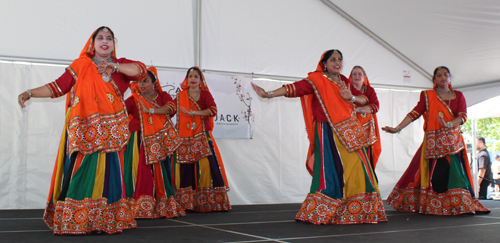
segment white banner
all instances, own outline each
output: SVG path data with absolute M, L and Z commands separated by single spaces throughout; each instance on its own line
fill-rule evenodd
M 214 128 L 212 133 L 215 138 L 252 138 L 253 134 L 253 130 L 254 112 L 252 111 L 253 93 L 250 82 L 253 79 L 244 77 L 238 77 L 216 74 L 204 73 L 207 84 L 214 99 L 217 105 L 218 114 L 214 119 Z M 177 91 L 180 91 L 180 86 L 186 75 L 186 71 L 166 71 L 158 70 L 159 79 L 163 90 L 167 92 L 175 99 Z M 171 120 L 175 123 L 176 119 L 174 118 Z

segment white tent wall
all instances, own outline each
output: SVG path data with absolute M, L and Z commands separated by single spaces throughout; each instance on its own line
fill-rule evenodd
M 17 100 L 17 95 L 30 87 L 37 87 L 60 76 L 64 71 L 64 66 L 31 65 L 6 63 L 0 62 L 0 91 L 1 95 L 0 114 L 0 180 L 1 186 L 0 208 L 42 208 L 46 201 L 55 159 L 64 122 L 64 107 L 65 97 L 54 99 L 40 99 L 28 101 L 29 106 L 25 109 L 20 109 Z
M 9 62 L 0 62 L 0 78 L 2 87 L 10 87 L 10 89 L 1 89 L 0 117 L 1 121 L 0 146 L 0 183 L 2 183 L 0 205 L 1 209 L 24 208 L 42 208 L 45 204 L 63 125 L 65 98 L 49 99 L 31 99 L 26 109 L 18 109 L 17 94 L 30 87 L 37 87 L 59 76 L 64 70 L 64 66 L 13 64 Z M 305 161 L 308 143 L 299 99 L 277 98 L 275 99 L 255 99 L 254 106 L 255 118 L 253 139 L 217 139 L 218 144 L 225 164 L 231 190 L 229 194 L 231 202 L 236 204 L 285 203 L 297 203 L 302 201 L 309 189 L 311 179 L 305 168 Z M 421 141 L 422 135 L 421 129 L 422 121 L 419 120 L 407 128 L 399 135 L 382 134 L 383 150 L 377 170 L 382 196 L 385 198 L 403 172 Z M 395 126 L 418 101 L 419 92 L 378 89 L 381 107 L 378 117 L 381 126 L 387 125 Z M 283 82 L 255 80 L 255 82 L 268 90 L 281 86 Z M 160 70 L 160 81 L 166 77 L 182 77 L 182 72 L 177 72 Z

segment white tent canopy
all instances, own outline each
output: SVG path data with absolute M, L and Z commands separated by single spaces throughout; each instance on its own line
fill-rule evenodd
M 344 73 L 347 77 L 352 66 L 360 65 L 364 67 L 373 86 L 377 87 L 380 103 L 379 124 L 395 126 L 417 102 L 420 90 L 432 87 L 430 76 L 435 66 L 446 65 L 451 69 L 454 88 L 463 91 L 470 105 L 499 94 L 500 70 L 493 68 L 500 64 L 498 47 L 500 16 L 494 11 L 500 7 L 500 3 L 489 1 L 469 1 L 349 0 L 259 0 L 247 1 L 215 0 L 191 1 L 161 0 L 140 1 L 123 0 L 101 1 L 91 0 L 83 2 L 58 0 L 36 1 L 3 1 L 0 10 L 0 27 L 3 37 L 0 41 L 1 126 L 0 163 L 0 183 L 7 186 L 1 188 L 0 208 L 26 208 L 43 207 L 48 188 L 64 114 L 64 99 L 31 100 L 27 110 L 20 111 L 17 104 L 17 95 L 28 88 L 38 87 L 59 77 L 70 62 L 77 57 L 92 31 L 103 25 L 110 26 L 118 39 L 117 56 L 141 61 L 148 65 L 155 65 L 162 72 L 169 70 L 184 70 L 196 64 L 206 71 L 286 81 L 300 80 L 315 69 L 322 53 L 329 49 L 340 49 L 344 56 Z M 255 103 L 256 120 L 253 140 L 218 140 L 230 182 L 230 198 L 235 203 L 260 203 L 301 202 L 308 190 L 310 179 L 303 166 L 308 143 L 304 133 L 299 100 L 279 98 L 271 101 L 259 100 Z M 397 136 L 382 134 L 383 152 L 377 171 L 383 197 L 387 196 L 420 144 L 422 136 L 420 120 Z M 278 88 L 282 83 L 257 80 L 266 89 Z M 60 66 L 31 65 L 31 63 L 64 64 Z
M 471 119 L 475 119 L 473 120 L 488 118 L 496 117 L 500 117 L 500 96 L 495 96 L 497 97 L 491 98 L 489 99 L 472 106 L 468 107 L 468 118 Z

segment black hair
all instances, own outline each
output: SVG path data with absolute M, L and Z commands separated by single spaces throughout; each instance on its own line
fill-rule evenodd
M 194 70 L 196 70 L 198 73 L 200 77 L 200 79 L 203 79 L 203 77 L 202 73 L 200 69 L 196 67 L 192 67 L 190 68 L 189 68 L 186 74 L 186 77 L 188 77 L 189 73 L 190 72 Z
M 108 29 L 112 36 L 114 42 L 116 42 L 115 37 L 113 31 L 109 28 L 105 26 L 102 26 L 98 28 L 94 33 L 92 37 L 92 41 L 94 42 L 98 32 L 106 28 L 107 29 Z
M 434 71 L 432 80 L 434 80 L 436 76 L 438 71 L 442 69 L 446 69 L 449 74 L 451 75 L 451 73 L 449 69 L 450 68 L 448 68 L 445 66 L 441 66 L 437 67 Z
M 341 52 L 339 50 L 335 49 L 331 49 L 326 52 L 321 60 L 322 63 L 326 63 L 328 60 L 333 54 L 334 53 L 338 53 L 342 56 L 340 57 L 343 58 L 343 56 Z
M 485 145 L 486 145 L 485 140 L 485 138 L 481 136 L 479 136 L 478 135 L 477 140 L 480 141 Z
M 156 82 L 156 78 L 154 74 L 151 70 L 148 70 L 147 73 L 151 80 L 153 84 Z

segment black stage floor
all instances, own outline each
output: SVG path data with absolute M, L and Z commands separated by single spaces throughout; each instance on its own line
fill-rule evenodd
M 482 200 L 483 205 L 491 210 L 491 214 L 473 215 L 447 216 L 422 215 L 415 213 L 405 213 L 399 212 L 386 205 L 386 211 L 389 221 L 373 225 L 369 224 L 355 225 L 314 225 L 302 222 L 296 222 L 294 218 L 301 204 L 248 205 L 234 206 L 232 210 L 228 212 L 199 213 L 187 212 L 187 216 L 173 219 L 137 220 L 138 227 L 119 234 L 110 235 L 104 234 L 95 234 L 83 236 L 53 236 L 52 232 L 45 224 L 42 219 L 43 210 L 0 210 L 0 242 L 121 242 L 253 242 L 407 242 L 499 242 L 500 236 L 500 201 Z

